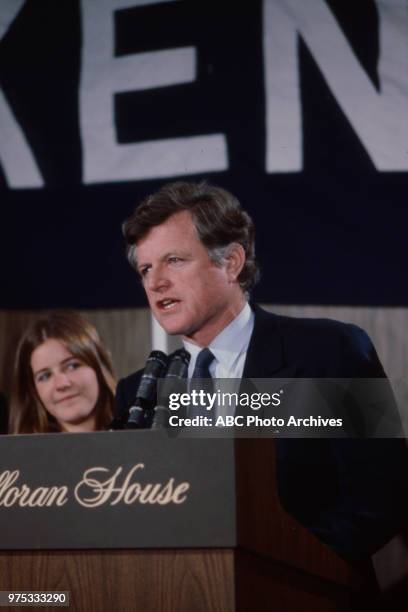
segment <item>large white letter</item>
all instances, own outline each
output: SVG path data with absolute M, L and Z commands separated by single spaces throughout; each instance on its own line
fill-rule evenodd
M 32 154 L 25 137 L 10 109 L 6 99 L 0 90 L 0 123 L 1 127 L 0 148 L 0 160 L 2 164 L 5 175 L 9 185 L 14 188 L 25 188 L 42 187 L 44 184 L 35 160 Z M 2 0 L 0 7 L 0 40 L 4 36 L 8 29 L 24 4 L 24 0 Z
M 221 170 L 228 168 L 226 140 L 224 134 L 218 134 L 158 140 L 118 145 L 116 141 L 113 100 L 113 94 L 118 92 L 143 90 L 155 87 L 174 85 L 194 81 L 196 72 L 196 53 L 194 47 L 186 47 L 170 50 L 143 53 L 117 58 L 113 56 L 114 48 L 113 10 L 154 3 L 158 0 L 82 0 L 84 38 L 82 58 L 82 73 L 80 91 L 80 118 L 83 146 L 84 168 L 84 182 L 88 183 L 158 178 Z
M 302 170 L 301 116 L 297 45 L 298 35 L 302 36 L 339 104 L 378 170 L 389 171 L 408 171 L 408 10 L 403 0 L 377 1 L 380 21 L 380 59 L 378 69 L 381 92 L 377 91 L 364 71 L 326 3 L 322 0 L 264 0 L 264 50 L 266 97 L 266 138 L 267 142 L 266 163 L 267 172 L 291 172 Z

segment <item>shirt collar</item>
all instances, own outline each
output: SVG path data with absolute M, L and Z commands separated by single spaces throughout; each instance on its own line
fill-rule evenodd
M 218 363 L 222 364 L 226 369 L 232 367 L 241 354 L 247 350 L 252 333 L 254 324 L 254 315 L 247 301 L 244 307 L 231 323 L 218 334 L 208 346 Z M 184 340 L 182 341 L 185 348 L 191 355 L 191 359 L 189 371 L 193 371 L 194 366 L 198 353 L 204 348 Z

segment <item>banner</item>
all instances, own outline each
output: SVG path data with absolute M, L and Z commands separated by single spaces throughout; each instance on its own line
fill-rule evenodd
M 168 181 L 206 179 L 233 192 L 252 216 L 257 228 L 257 251 L 263 277 L 253 297 L 262 302 L 302 304 L 408 305 L 408 287 L 402 272 L 406 257 L 408 166 L 408 7 L 403 0 L 366 0 L 352 4 L 336 0 L 258 0 L 238 6 L 205 0 L 58 0 L 6 0 L 0 4 L 0 88 L 1 308 L 73 307 L 78 308 L 132 307 L 146 304 L 143 292 L 125 257 L 120 225 L 141 199 Z

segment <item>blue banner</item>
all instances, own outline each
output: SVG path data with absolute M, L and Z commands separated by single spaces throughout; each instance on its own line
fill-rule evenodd
M 388 2 L 365 0 L 352 5 L 338 0 L 259 0 L 237 6 L 208 1 L 158 0 L 10 0 L 0 4 L 0 107 L 1 287 L 0 308 L 28 308 L 55 307 L 98 308 L 144 306 L 144 294 L 124 255 L 121 224 L 141 198 L 169 181 L 206 179 L 233 192 L 253 217 L 257 228 L 257 251 L 263 277 L 253 296 L 259 301 L 297 304 L 408 305 L 408 285 L 405 280 L 408 174 L 408 7 L 403 0 Z

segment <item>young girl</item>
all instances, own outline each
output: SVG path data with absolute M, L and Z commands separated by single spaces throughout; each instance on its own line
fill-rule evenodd
M 115 389 L 116 384 L 110 357 L 106 349 L 102 344 L 94 326 L 78 313 L 73 311 L 55 311 L 36 320 L 27 330 L 21 339 L 16 353 L 10 406 L 9 433 L 81 432 L 107 429 L 112 419 Z

